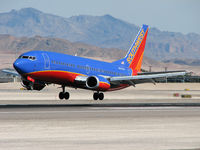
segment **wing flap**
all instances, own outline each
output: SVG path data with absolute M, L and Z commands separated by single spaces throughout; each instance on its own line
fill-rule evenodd
M 186 72 L 184 71 L 180 71 L 176 72 L 160 73 L 155 73 L 143 75 L 131 76 L 124 76 L 116 77 L 112 77 L 109 79 L 111 83 L 126 83 L 131 85 L 135 84 L 150 82 L 151 82 L 155 83 L 154 79 L 161 78 L 170 77 L 177 76 L 181 76 L 186 74 Z M 131 80 L 131 84 L 130 83 Z

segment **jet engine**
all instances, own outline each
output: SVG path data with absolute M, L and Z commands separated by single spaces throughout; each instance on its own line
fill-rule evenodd
M 101 91 L 105 91 L 109 89 L 110 87 L 110 83 L 106 78 L 99 76 L 89 76 L 88 78 L 87 76 L 86 83 L 86 87 L 90 89 L 100 90 Z

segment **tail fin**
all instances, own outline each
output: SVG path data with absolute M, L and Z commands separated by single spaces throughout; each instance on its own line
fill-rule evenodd
M 136 73 L 141 71 L 141 67 L 142 63 L 144 50 L 146 42 L 146 40 L 148 32 L 148 25 L 142 25 L 142 26 L 136 37 L 136 38 L 133 43 L 128 52 L 124 58 L 114 62 L 113 63 L 124 65 L 126 67 L 128 67 L 132 69 L 132 75 L 134 75 L 138 74 Z

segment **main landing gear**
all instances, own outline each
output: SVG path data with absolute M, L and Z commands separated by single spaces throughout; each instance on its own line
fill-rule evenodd
M 95 92 L 93 95 L 93 99 L 95 100 L 99 100 L 97 99 L 102 100 L 104 99 L 104 94 L 103 93 Z
M 59 96 L 60 100 L 66 99 L 67 100 L 68 100 L 70 96 L 69 92 L 65 92 L 65 86 L 62 86 L 62 92 L 59 93 Z M 99 100 L 97 99 L 102 100 L 104 99 L 104 94 L 103 93 L 99 93 L 99 91 L 95 92 L 94 91 L 93 98 L 95 100 Z
M 59 93 L 59 97 L 61 100 L 65 98 L 67 100 L 68 100 L 70 96 L 69 92 L 65 92 L 65 86 L 62 86 L 63 91 Z

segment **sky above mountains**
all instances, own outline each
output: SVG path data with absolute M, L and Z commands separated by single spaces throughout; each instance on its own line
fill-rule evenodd
M 91 0 L 59 0 L 55 1 L 51 0 L 15 0 L 17 1 L 9 0 L 1 0 L 0 13 L 11 11 L 13 9 L 19 9 L 27 7 L 32 7 L 40 10 L 44 12 L 53 14 L 58 15 L 64 17 L 68 17 L 82 14 L 87 15 L 99 16 L 109 14 L 115 17 L 123 20 L 140 26 L 143 24 L 147 24 L 151 27 L 156 27 L 163 31 L 167 31 L 180 32 L 186 34 L 192 32 L 200 34 L 200 20 L 198 16 L 200 15 L 200 0 L 150 0 L 152 1 L 144 0 L 109 0 L 103 0 L 99 1 Z

